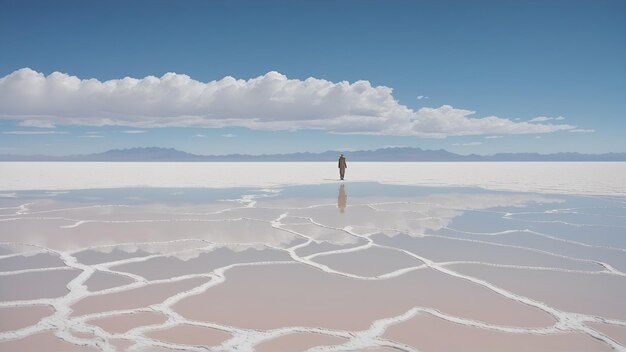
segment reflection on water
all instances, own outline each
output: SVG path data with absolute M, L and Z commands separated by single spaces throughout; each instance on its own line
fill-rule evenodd
M 623 350 L 624 330 L 609 328 L 626 326 L 626 311 L 622 303 L 626 290 L 625 199 L 485 191 L 478 189 L 413 187 L 350 182 L 350 211 L 345 184 L 310 185 L 275 189 L 146 189 L 82 190 L 53 193 L 15 192 L 15 198 L 0 198 L 0 312 L 8 321 L 32 311 L 28 319 L 9 324 L 0 318 L 0 350 L 20 351 L 43 342 L 61 350 L 121 350 L 198 350 L 197 344 L 220 350 L 293 350 L 324 345 L 323 350 L 435 350 L 447 348 L 436 341 L 456 332 L 464 333 L 465 350 L 506 350 L 511 340 L 520 346 L 559 335 L 555 347 L 580 345 L 584 350 Z M 433 334 L 432 319 L 442 327 Z
M 341 184 L 339 188 L 338 201 L 338 209 L 339 207 L 341 213 L 344 213 L 346 207 L 347 201 L 347 196 L 345 190 L 345 185 L 343 184 Z

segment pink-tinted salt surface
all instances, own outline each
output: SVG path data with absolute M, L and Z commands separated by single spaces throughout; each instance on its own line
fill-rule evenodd
M 221 247 L 208 251 L 201 251 L 194 253 L 194 257 L 181 259 L 174 256 L 166 256 L 149 259 L 145 261 L 130 263 L 111 267 L 112 270 L 137 274 L 150 280 L 165 279 L 184 275 L 208 273 L 215 269 L 233 264 L 269 261 L 290 261 L 291 259 L 286 252 L 273 249 L 269 249 L 241 248 L 237 250 Z
M 208 279 L 198 278 L 194 278 L 179 281 L 153 284 L 138 288 L 109 294 L 90 296 L 78 302 L 72 306 L 73 311 L 73 315 L 83 315 L 116 310 L 134 309 L 136 308 L 147 307 L 153 304 L 161 303 L 169 297 L 188 290 L 200 285 L 208 281 Z
M 69 292 L 66 286 L 69 282 L 77 276 L 79 272 L 78 270 L 54 270 L 50 271 L 34 272 L 0 276 L 0 301 L 21 300 L 30 300 L 44 298 L 54 298 L 62 296 Z
M 129 347 L 135 344 L 135 342 L 123 339 L 109 339 L 109 343 L 115 347 L 117 351 L 124 351 L 128 350 Z
M 61 267 L 65 266 L 64 262 L 55 254 L 47 253 L 40 253 L 33 255 L 22 255 L 1 259 L 0 260 L 0 271 L 10 271 L 30 269 L 40 268 Z
M 174 305 L 174 309 L 185 317 L 193 320 L 217 322 L 234 326 L 257 329 L 269 329 L 290 326 L 307 326 L 354 330 L 366 329 L 375 320 L 401 314 L 415 306 L 431 306 L 453 315 L 505 325 L 528 326 L 551 326 L 554 322 L 552 317 L 541 311 L 503 297 L 485 288 L 460 279 L 453 278 L 430 269 L 421 269 L 392 279 L 373 281 L 357 280 L 328 274 L 301 264 L 289 264 L 234 268 L 226 272 L 227 281 L 198 295 L 186 298 Z
M 315 257 L 313 261 L 326 265 L 335 270 L 363 276 L 376 276 L 405 268 L 420 266 L 423 262 L 402 252 L 390 249 L 377 247 L 372 247 L 367 249 L 351 252 L 337 254 L 333 254 Z
M 222 220 L 213 220 L 191 219 L 176 221 L 104 222 L 86 222 L 78 225 L 76 221 L 58 220 L 21 219 L 21 220 L 0 222 L 0 241 L 28 243 L 45 247 L 56 250 L 78 250 L 82 248 L 97 246 L 116 245 L 121 243 L 170 241 L 178 239 L 192 239 L 205 240 L 217 243 L 263 243 L 283 246 L 296 240 L 300 236 L 272 227 L 268 222 L 246 219 Z
M 317 241 L 323 241 L 335 244 L 353 244 L 358 243 L 359 239 L 342 230 L 333 229 L 322 227 L 309 223 L 307 224 L 300 224 L 284 225 L 281 227 L 290 230 L 311 238 Z
M 54 335 L 53 332 L 47 331 L 25 337 L 23 339 L 0 342 L 0 351 L 15 352 L 36 352 L 51 351 L 74 352 L 80 352 L 97 351 L 97 349 L 86 346 L 79 346 L 65 342 Z
M 595 323 L 591 322 L 586 324 L 593 329 L 602 333 L 608 336 L 622 345 L 626 345 L 626 326 L 621 326 L 609 324 L 599 323 Z
M 231 337 L 231 334 L 215 329 L 190 325 L 179 325 L 163 330 L 149 332 L 145 334 L 148 337 L 170 343 L 185 345 L 215 346 L 220 344 Z
M 108 272 L 96 271 L 85 283 L 89 291 L 97 291 L 120 286 L 132 283 L 134 280 L 128 277 L 122 275 L 114 274 Z
M 452 269 L 468 275 L 486 280 L 498 286 L 516 293 L 545 303 L 555 308 L 571 312 L 595 315 L 622 320 L 626 320 L 626 305 L 623 298 L 626 297 L 626 280 L 621 276 L 605 274 L 594 274 L 514 269 L 465 264 L 451 266 Z
M 506 333 L 476 328 L 446 321 L 428 314 L 419 314 L 409 320 L 392 326 L 384 333 L 383 337 L 389 339 L 415 347 L 421 351 L 427 352 L 436 351 L 499 352 L 503 351 L 514 352 L 534 352 L 538 351 L 567 352 L 611 351 L 609 346 L 589 336 L 578 333 L 563 333 L 552 335 L 539 335 Z
M 111 333 L 124 333 L 132 329 L 137 327 L 157 324 L 161 324 L 167 320 L 167 317 L 159 313 L 153 312 L 134 312 L 136 313 L 105 317 L 89 320 L 88 323 L 99 327 Z
M 39 305 L 40 306 L 12 307 L 0 308 L 0 331 L 10 331 L 15 330 L 36 324 L 43 318 L 52 314 L 54 311 L 52 307 Z
M 461 261 L 472 261 L 498 264 L 540 267 L 549 267 L 576 270 L 599 271 L 603 268 L 594 263 L 569 259 L 523 249 L 453 239 L 432 237 L 412 237 L 405 235 L 399 235 L 391 238 L 379 235 L 374 237 L 377 243 L 398 247 L 427 258 L 436 262 Z M 474 240 L 488 241 L 490 238 L 474 238 Z
M 304 351 L 310 348 L 318 346 L 337 345 L 345 342 L 345 340 L 341 338 L 332 336 L 310 333 L 294 333 L 282 336 L 281 336 L 259 344 L 254 348 L 258 352 L 291 351 L 294 352 Z

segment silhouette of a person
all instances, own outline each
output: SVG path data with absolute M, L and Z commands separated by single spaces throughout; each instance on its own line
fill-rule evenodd
M 341 184 L 339 188 L 338 201 L 338 209 L 339 207 L 341 213 L 344 213 L 346 207 L 347 201 L 347 196 L 345 192 L 345 185 L 343 184 Z
M 340 179 L 343 180 L 344 180 L 345 172 L 346 167 L 347 169 L 346 159 L 344 155 L 342 154 L 340 154 L 338 162 L 338 166 L 340 173 Z

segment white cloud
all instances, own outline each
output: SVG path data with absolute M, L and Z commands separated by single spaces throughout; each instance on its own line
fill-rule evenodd
M 313 78 L 304 80 L 290 79 L 275 71 L 245 81 L 229 77 L 205 83 L 194 80 L 185 74 L 168 73 L 160 77 L 149 76 L 140 79 L 128 78 L 105 81 L 80 78 L 57 72 L 47 76 L 24 67 L 0 79 L 0 118 L 22 121 L 34 119 L 54 125 L 125 126 L 142 129 L 158 127 L 218 127 L 235 126 L 255 129 L 276 130 L 319 129 L 334 133 L 345 133 L 429 137 L 438 138 L 467 135 L 545 133 L 577 128 L 571 125 L 515 121 L 494 116 L 474 117 L 475 112 L 446 105 L 434 108 L 427 106 L 416 111 L 400 104 L 392 95 L 392 87 L 372 86 L 368 81 L 336 82 Z
M 403 145 L 385 145 L 375 149 L 393 148 L 406 148 L 409 146 Z M 355 149 L 358 150 L 363 150 L 361 149 Z M 343 149 L 341 150 L 345 150 L 347 149 Z
M 419 95 L 415 98 L 418 100 L 428 99 L 428 98 L 427 96 Z
M 122 132 L 122 133 L 131 134 L 142 134 L 148 132 L 144 130 L 125 130 L 123 131 Z
M 234 134 L 229 133 L 227 134 L 223 134 L 222 137 L 227 138 L 234 138 L 238 136 Z
M 19 126 L 25 127 L 46 128 L 53 128 L 57 127 L 50 121 L 42 120 L 24 120 L 19 122 Z
M 202 138 L 207 137 L 203 134 L 197 134 L 192 137 L 198 138 Z
M 569 130 L 570 132 L 579 133 L 592 133 L 596 131 L 593 129 L 581 129 L 575 128 L 577 129 L 573 129 Z
M 468 142 L 466 143 L 456 143 L 452 145 L 454 146 L 476 146 L 484 144 L 481 142 Z
M 489 136 L 484 137 L 487 139 L 498 139 L 503 138 L 503 136 L 497 135 L 491 135 Z
M 82 135 L 78 137 L 80 138 L 102 138 L 105 136 L 94 134 L 86 134 L 88 135 Z
M 540 116 L 529 120 L 529 122 L 544 122 L 553 120 L 558 121 L 564 120 L 565 118 L 561 116 L 556 117 L 552 117 Z
M 540 139 L 543 137 L 539 136 L 534 136 L 534 139 Z
M 45 131 L 25 130 L 19 130 L 15 131 L 8 131 L 2 132 L 3 134 L 12 135 L 44 135 L 63 134 L 68 134 L 68 132 L 64 131 Z

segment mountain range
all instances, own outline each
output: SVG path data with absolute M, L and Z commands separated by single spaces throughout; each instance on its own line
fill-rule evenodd
M 297 153 L 252 155 L 244 154 L 212 155 L 201 155 L 188 153 L 171 148 L 147 147 L 143 148 L 115 149 L 100 153 L 62 156 L 30 155 L 0 155 L 0 161 L 100 161 L 123 162 L 204 162 L 271 161 L 335 161 L 341 151 L 329 151 L 318 153 L 301 152 Z M 403 147 L 395 147 L 370 150 L 343 152 L 350 161 L 417 161 L 442 162 L 457 161 L 461 162 L 484 161 L 626 161 L 626 153 L 585 154 L 577 153 L 561 153 L 549 154 L 527 153 L 499 153 L 492 155 L 461 155 L 442 150 L 424 150 L 419 148 Z

